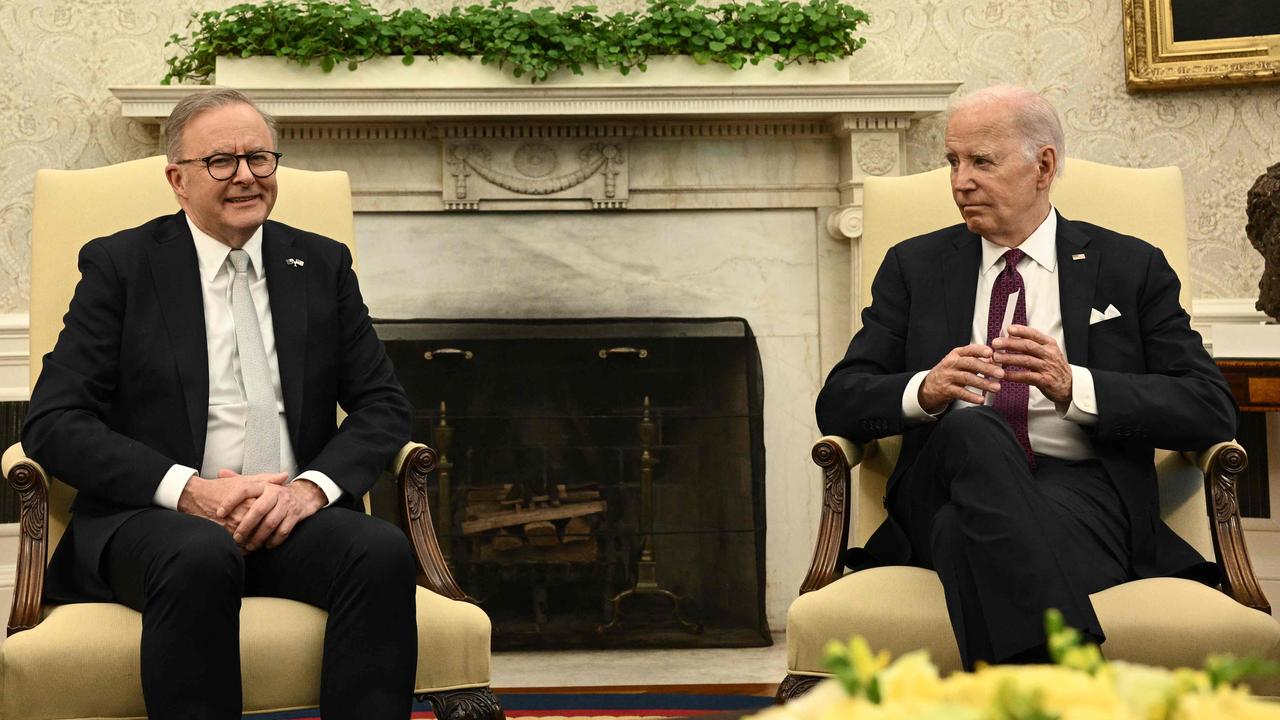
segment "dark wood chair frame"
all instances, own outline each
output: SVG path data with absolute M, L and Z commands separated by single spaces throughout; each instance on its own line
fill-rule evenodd
M 1270 605 L 1255 575 L 1246 546 L 1237 497 L 1237 479 L 1248 466 L 1247 454 L 1240 444 L 1231 442 L 1219 444 L 1201 453 L 1183 453 L 1187 460 L 1204 471 L 1206 500 L 1216 562 L 1222 570 L 1221 590 L 1241 604 L 1270 614 Z M 800 595 L 820 589 L 841 578 L 843 572 L 842 558 L 848 543 L 850 511 L 851 471 L 869 453 L 877 451 L 874 443 L 863 445 L 828 436 L 819 440 L 813 447 L 812 459 L 823 471 L 823 501 L 817 541 L 810 567 L 800 589 Z M 802 695 L 824 678 L 789 673 L 779 685 L 775 700 L 781 703 Z M 856 457 L 848 458 L 841 447 L 845 443 L 852 444 Z
M 34 627 L 42 620 L 44 576 L 48 557 L 49 477 L 39 465 L 24 457 L 9 470 L 7 480 L 20 496 L 20 534 L 14 593 L 7 630 L 9 636 Z M 435 450 L 419 443 L 410 443 L 410 450 L 401 453 L 403 460 L 399 466 L 392 469 L 399 499 L 399 519 L 409 538 L 418 566 L 418 585 L 452 600 L 475 602 L 456 583 L 440 549 L 429 510 L 426 482 L 429 475 L 435 470 L 438 458 Z M 505 720 L 505 715 L 489 686 L 416 694 L 416 700 L 430 702 L 437 716 L 443 720 Z

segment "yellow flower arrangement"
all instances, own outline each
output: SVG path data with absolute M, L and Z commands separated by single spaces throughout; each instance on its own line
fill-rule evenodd
M 827 649 L 827 665 L 836 676 L 788 704 L 763 711 L 753 717 L 757 720 L 1280 720 L 1280 704 L 1257 699 L 1236 683 L 1245 675 L 1277 672 L 1275 664 L 1220 656 L 1211 657 L 1203 670 L 1168 669 L 1104 660 L 1097 646 L 1081 642 L 1079 634 L 1063 626 L 1060 614 L 1050 610 L 1047 620 L 1050 653 L 1058 664 L 1026 666 L 984 666 L 971 673 L 957 672 L 943 679 L 924 651 L 909 653 L 891 662 L 887 652 L 874 653 L 863 638 L 855 637 L 847 644 L 832 642 Z

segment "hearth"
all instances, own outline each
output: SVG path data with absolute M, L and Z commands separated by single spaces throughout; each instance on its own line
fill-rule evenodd
M 762 422 L 763 387 L 759 354 L 749 324 L 743 319 L 465 320 L 380 321 L 375 324 L 417 409 L 413 436 L 431 441 L 442 461 L 429 489 L 436 528 L 460 585 L 481 603 L 494 621 L 494 648 L 759 646 L 770 643 L 764 603 L 765 518 Z

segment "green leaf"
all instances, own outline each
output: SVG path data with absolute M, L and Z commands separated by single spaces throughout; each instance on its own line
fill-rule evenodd
M 1206 658 L 1204 668 L 1206 673 L 1209 677 L 1211 685 L 1215 688 L 1226 685 L 1235 685 L 1244 680 L 1251 677 L 1267 677 L 1280 675 L 1280 663 L 1252 657 L 1239 659 L 1230 654 L 1212 654 Z
M 634 66 L 644 71 L 643 59 L 656 54 L 687 54 L 700 63 L 719 62 L 736 69 L 765 60 L 782 67 L 791 62 L 823 62 L 846 57 L 865 45 L 866 40 L 855 35 L 860 26 L 869 22 L 868 14 L 839 0 L 747 0 L 741 4 L 726 2 L 716 6 L 699 5 L 697 0 L 646 0 L 644 10 L 600 15 L 597 5 L 575 5 L 564 11 L 548 5 L 521 10 L 510 0 L 490 0 L 484 4 L 454 6 L 434 16 L 415 6 L 383 13 L 366 0 L 266 0 L 188 15 L 185 34 L 173 33 L 163 45 L 174 48 L 174 56 L 166 59 L 165 82 L 192 80 L 207 83 L 219 55 L 249 57 L 262 55 L 285 57 L 305 65 L 316 62 L 327 72 L 341 62 L 351 67 L 371 58 L 400 54 L 407 66 L 418 54 L 432 59 L 441 55 L 480 56 L 484 64 L 497 64 L 514 75 L 542 81 L 561 69 L 580 70 L 585 65 L 615 68 L 624 75 Z

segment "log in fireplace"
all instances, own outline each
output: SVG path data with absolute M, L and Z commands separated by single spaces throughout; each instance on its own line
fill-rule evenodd
M 770 643 L 764 600 L 765 524 L 761 365 L 749 323 L 738 318 L 479 321 L 440 320 L 378 321 L 375 325 L 416 408 L 414 437 L 429 439 L 442 458 L 429 488 L 433 514 L 444 550 L 462 587 L 482 604 L 494 622 L 494 648 L 759 646 Z

